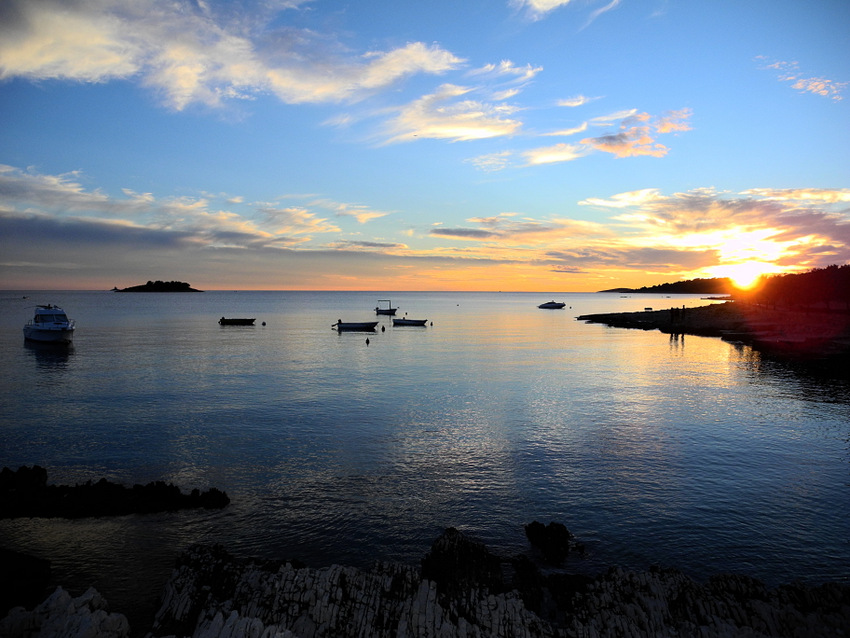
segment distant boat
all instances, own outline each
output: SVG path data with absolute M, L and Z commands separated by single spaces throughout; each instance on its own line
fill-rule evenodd
M 34 317 L 23 327 L 24 339 L 32 341 L 67 344 L 72 342 L 75 328 L 75 321 L 69 320 L 64 310 L 56 305 L 36 305 Z
M 391 306 L 391 300 L 378 300 L 378 305 L 375 309 L 376 315 L 395 315 L 397 310 L 398 309 Z M 386 307 L 381 307 L 382 302 L 386 304 Z
M 331 328 L 335 327 L 339 332 L 346 331 L 374 331 L 378 322 L 343 322 L 338 319 L 338 323 L 332 324 Z
M 557 302 L 553 301 L 547 302 L 539 305 L 538 308 L 543 309 L 562 309 L 567 305 L 562 302 Z
M 393 326 L 425 326 L 427 322 L 427 319 L 419 319 L 397 318 L 392 318 Z
M 223 326 L 228 325 L 254 325 L 255 318 L 229 318 L 221 317 L 218 323 Z

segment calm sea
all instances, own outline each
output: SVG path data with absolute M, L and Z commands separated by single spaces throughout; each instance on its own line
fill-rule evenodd
M 575 321 L 577 314 L 710 304 L 691 296 L 543 293 L 209 292 L 198 294 L 117 294 L 108 292 L 0 293 L 0 466 L 43 465 L 51 482 L 72 484 L 102 477 L 129 485 L 164 479 L 186 490 L 216 486 L 233 499 L 226 510 L 70 521 L 45 519 L 0 521 L 0 545 L 51 559 L 54 579 L 77 593 L 94 584 L 115 609 L 131 616 L 149 612 L 179 550 L 194 542 L 220 542 L 238 555 L 298 558 L 314 566 L 342 563 L 368 567 L 375 558 L 417 562 L 445 527 L 456 526 L 501 552 L 525 551 L 524 523 L 562 521 L 588 547 L 589 557 L 571 562 L 571 569 L 593 572 L 613 563 L 642 570 L 652 564 L 677 567 L 697 578 L 731 570 L 775 584 L 796 579 L 813 582 L 850 579 L 850 382 L 772 360 L 718 339 L 615 329 Z M 57 303 L 78 321 L 74 346 L 66 349 L 25 344 L 21 329 L 36 303 Z M 374 319 L 377 301 L 389 297 L 402 315 L 434 322 L 423 328 L 396 328 L 384 317 L 376 334 L 334 332 L 331 323 Z M 220 317 L 257 317 L 255 327 L 220 327 Z M 568 303 L 564 311 L 539 310 L 536 305 L 552 299 Z

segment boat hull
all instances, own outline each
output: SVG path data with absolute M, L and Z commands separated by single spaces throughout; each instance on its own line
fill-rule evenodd
M 249 325 L 254 325 L 255 318 L 226 318 L 222 317 L 218 323 L 223 326 L 238 325 L 244 326 Z
M 427 319 L 418 320 L 418 319 L 403 319 L 393 319 L 393 326 L 425 326 L 427 322 Z
M 566 305 L 566 303 L 558 302 L 548 302 L 539 305 L 538 308 L 543 309 L 563 309 Z
M 73 342 L 74 328 L 41 328 L 29 326 L 25 326 L 23 330 L 25 339 L 31 341 L 45 343 L 50 343 L 69 344 Z
M 334 327 L 340 332 L 347 331 L 375 331 L 378 322 L 339 322 L 331 326 Z

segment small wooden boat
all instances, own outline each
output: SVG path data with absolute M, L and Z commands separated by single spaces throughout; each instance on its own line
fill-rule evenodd
M 229 318 L 221 317 L 218 323 L 223 326 L 236 325 L 245 326 L 250 325 L 254 325 L 255 318 Z
M 340 332 L 345 331 L 374 331 L 378 322 L 343 322 L 340 320 L 330 327 L 335 328 Z
M 391 300 L 378 300 L 378 305 L 375 309 L 376 315 L 395 315 L 397 310 L 398 309 L 391 306 Z M 386 307 L 381 307 L 382 302 L 386 304 Z
M 557 302 L 553 301 L 547 302 L 539 305 L 538 308 L 543 309 L 563 309 L 567 304 L 562 302 Z
M 425 326 L 427 322 L 427 319 L 419 319 L 397 318 L 392 318 L 393 326 Z
M 31 341 L 67 344 L 72 343 L 75 327 L 75 322 L 69 319 L 63 309 L 55 305 L 36 305 L 34 317 L 27 322 L 23 329 L 25 339 Z

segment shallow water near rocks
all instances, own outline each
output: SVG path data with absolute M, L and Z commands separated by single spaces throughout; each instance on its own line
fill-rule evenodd
M 417 563 L 445 527 L 457 527 L 500 553 L 527 551 L 523 525 L 534 520 L 563 522 L 588 549 L 587 559 L 570 559 L 570 568 L 592 572 L 612 563 L 642 570 L 653 564 L 677 567 L 698 579 L 720 572 L 741 572 L 769 582 L 847 580 L 850 573 L 850 383 L 716 339 L 607 328 L 574 320 L 580 314 L 705 305 L 698 297 L 563 293 L 216 292 L 171 294 L 88 292 L 24 293 L 0 292 L 0 437 L 0 466 L 40 465 L 48 469 L 50 482 L 72 484 L 102 477 L 128 485 L 164 479 L 185 489 L 223 488 L 233 501 L 227 509 L 79 520 L 25 519 L 0 521 L 0 545 L 52 560 L 54 578 L 76 593 L 94 584 L 117 610 L 141 617 L 151 609 L 178 551 L 194 542 L 220 542 L 237 555 L 299 559 L 313 566 L 341 563 L 367 567 L 377 558 Z M 25 344 L 21 329 L 36 303 L 57 303 L 78 321 L 74 345 L 66 349 Z M 400 328 L 373 313 L 378 299 L 389 299 L 411 318 L 426 318 L 434 325 Z M 377 333 L 335 333 L 331 323 L 379 319 Z M 217 325 L 222 315 L 257 317 L 254 327 Z M 537 304 L 553 299 L 567 303 L 565 310 L 539 310 Z

